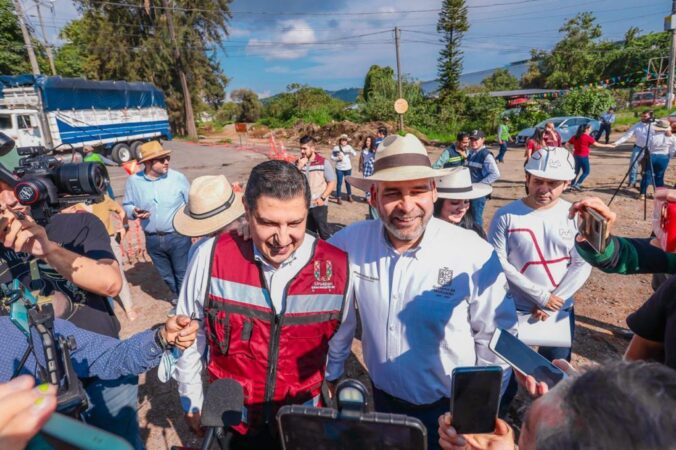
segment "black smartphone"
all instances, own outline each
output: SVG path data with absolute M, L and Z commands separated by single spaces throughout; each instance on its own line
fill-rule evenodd
M 452 373 L 452 386 L 451 403 L 452 425 L 459 434 L 489 433 L 494 432 L 500 400 L 502 377 L 502 368 L 498 366 L 474 367 L 459 367 L 454 369 Z
M 538 381 L 544 381 L 550 389 L 567 376 L 564 372 L 510 333 L 500 329 L 496 329 L 489 344 L 489 348 L 513 368 L 523 375 L 531 375 Z

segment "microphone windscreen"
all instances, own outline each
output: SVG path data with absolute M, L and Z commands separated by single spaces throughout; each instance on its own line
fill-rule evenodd
M 201 415 L 201 425 L 204 427 L 225 427 L 239 424 L 241 421 L 243 402 L 243 390 L 241 384 L 234 380 L 230 379 L 217 379 L 208 386 Z

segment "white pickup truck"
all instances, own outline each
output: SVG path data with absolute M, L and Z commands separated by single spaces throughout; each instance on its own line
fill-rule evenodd
M 144 142 L 172 138 L 164 96 L 158 88 L 148 83 L 116 81 L 93 81 L 84 79 L 26 75 L 0 76 L 0 131 L 12 138 L 18 147 L 43 146 L 59 151 L 69 151 L 91 145 L 100 153 L 121 164 L 139 156 L 138 147 Z

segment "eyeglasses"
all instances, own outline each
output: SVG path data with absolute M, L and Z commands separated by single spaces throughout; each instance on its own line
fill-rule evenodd
M 165 156 L 163 157 L 152 159 L 153 163 L 158 162 L 162 163 L 170 161 L 170 156 Z

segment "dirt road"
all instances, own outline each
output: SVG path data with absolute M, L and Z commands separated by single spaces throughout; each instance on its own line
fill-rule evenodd
M 625 317 L 639 306 L 652 292 L 649 276 L 630 276 L 608 275 L 594 270 L 588 282 L 576 297 L 577 327 L 574 344 L 574 359 L 576 363 L 597 362 L 619 358 L 626 347 L 627 341 L 612 334 L 615 329 L 625 327 Z M 190 434 L 183 421 L 175 383 L 162 384 L 157 379 L 155 370 L 141 377 L 139 408 L 143 437 L 149 449 L 169 448 L 173 445 L 199 446 L 200 441 Z M 171 167 L 184 173 L 191 179 L 204 174 L 225 174 L 231 182 L 245 182 L 248 173 L 254 165 L 267 159 L 265 142 L 261 140 L 258 152 L 240 149 L 230 145 L 203 146 L 177 141 L 165 144 L 173 150 Z M 125 268 L 140 317 L 133 324 L 127 321 L 117 305 L 117 311 L 123 326 L 123 335 L 127 336 L 163 321 L 171 305 L 162 299 L 168 298 L 168 291 L 150 263 L 141 262 Z M 630 146 L 614 150 L 592 150 L 590 176 L 585 184 L 589 188 L 589 192 L 566 194 L 564 198 L 573 201 L 587 195 L 597 195 L 605 200 L 609 199 L 627 169 Z M 503 177 L 496 183 L 492 201 L 488 201 L 485 223 L 489 221 L 495 209 L 523 195 L 523 150 L 515 147 L 508 152 L 505 163 L 499 166 Z M 643 237 L 650 234 L 650 223 L 643 220 L 642 203 L 635 199 L 637 191 L 623 188 L 612 206 L 620 214 L 616 234 Z M 337 226 L 342 226 L 365 218 L 367 207 L 363 202 L 344 203 L 340 206 L 332 202 L 329 211 L 329 221 Z M 121 169 L 115 168 L 110 171 L 114 189 L 120 202 L 126 177 Z M 667 186 L 676 183 L 676 169 L 673 163 L 666 176 Z M 430 149 L 434 161 L 441 149 Z M 361 352 L 357 340 L 353 348 L 357 354 Z M 649 214 L 653 208 L 649 201 Z

